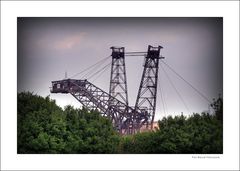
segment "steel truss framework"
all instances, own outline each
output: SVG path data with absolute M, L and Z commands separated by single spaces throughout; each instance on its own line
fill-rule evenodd
M 53 86 L 52 90 L 51 88 L 51 93 L 69 93 L 77 99 L 82 105 L 90 110 L 97 110 L 104 116 L 109 118 L 112 122 L 115 128 L 122 134 L 130 134 L 134 131 L 132 131 L 133 127 L 132 122 L 132 114 L 135 113 L 133 108 L 132 108 L 128 106 L 124 103 L 113 97 L 101 89 L 86 80 L 64 79 L 66 80 L 54 81 L 52 82 Z M 109 106 L 109 101 L 114 101 L 116 105 L 113 105 Z
M 138 112 L 142 114 L 139 117 L 138 114 L 134 115 L 134 118 L 140 126 L 144 124 L 148 128 L 149 124 L 150 125 L 152 130 L 155 113 L 156 107 L 156 102 L 158 74 L 159 63 L 159 59 L 161 59 L 164 57 L 160 57 L 160 51 L 163 47 L 159 46 L 157 47 L 153 47 L 149 45 L 148 48 L 148 52 L 145 58 L 143 74 L 142 75 L 141 81 L 136 100 L 135 107 L 136 111 L 141 110 Z
M 112 63 L 111 68 L 110 83 L 109 94 L 119 100 L 126 104 L 128 107 L 128 99 L 127 82 L 126 73 L 125 62 L 124 47 L 111 47 L 112 51 Z M 114 101 L 109 101 L 109 105 L 112 106 L 116 105 L 117 101 L 113 100 Z
M 104 116 L 108 118 L 112 121 L 114 127 L 122 134 L 133 134 L 139 131 L 142 126 L 147 126 L 152 125 L 154 118 L 156 106 L 157 81 L 158 77 L 158 69 L 159 59 L 164 58 L 160 56 L 160 52 L 161 46 L 155 47 L 149 46 L 147 54 L 145 57 L 144 68 L 140 85 L 135 105 L 135 107 L 130 107 L 128 104 L 128 99 L 127 88 L 126 75 L 124 55 L 124 48 L 118 48 L 112 47 L 112 68 L 109 93 L 104 91 L 93 84 L 86 80 L 66 79 L 58 81 L 52 81 L 51 93 L 69 93 L 73 96 L 86 108 L 93 110 L 97 110 Z M 120 90 L 115 89 L 118 87 Z

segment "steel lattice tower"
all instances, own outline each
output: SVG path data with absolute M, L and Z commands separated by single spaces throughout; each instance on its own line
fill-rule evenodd
M 111 68 L 110 83 L 109 94 L 113 97 L 121 101 L 127 105 L 128 107 L 128 99 L 127 82 L 126 75 L 125 62 L 124 47 L 111 47 L 112 51 L 112 63 Z M 116 105 L 116 101 L 109 101 L 109 105 L 112 106 L 112 105 Z
M 154 120 L 156 105 L 157 85 L 158 77 L 159 59 L 163 58 L 164 57 L 160 57 L 160 50 L 164 47 L 158 46 L 159 47 L 154 47 L 149 45 L 147 54 L 145 57 L 144 68 L 138 93 L 135 105 L 135 109 L 140 111 L 140 116 L 136 115 L 134 115 L 134 119 L 136 122 L 135 124 L 137 128 L 141 127 L 146 124 L 147 129 L 150 123 L 151 125 L 151 130 L 152 128 L 152 124 Z
M 160 56 L 160 52 L 161 46 L 156 47 L 148 46 L 148 52 L 125 52 L 123 47 L 111 47 L 112 51 L 112 65 L 111 72 L 109 94 L 88 81 L 87 80 L 65 79 L 57 81 L 52 81 L 51 93 L 69 93 L 77 99 L 82 105 L 90 110 L 98 110 L 102 116 L 109 118 L 118 132 L 122 134 L 133 134 L 137 132 L 142 128 L 146 126 L 148 128 L 149 124 L 151 124 L 151 129 L 154 118 L 156 106 L 156 102 L 157 86 L 158 75 L 159 59 L 164 58 Z M 145 57 L 144 68 L 138 93 L 134 109 L 128 105 L 128 98 L 127 85 L 125 63 L 125 55 L 132 56 L 139 56 L 144 55 Z

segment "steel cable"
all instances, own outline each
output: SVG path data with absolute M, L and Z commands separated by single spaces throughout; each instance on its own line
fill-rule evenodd
M 160 62 L 160 66 L 166 75 L 168 80 L 176 92 L 183 104 L 187 110 L 191 113 L 191 112 L 188 107 L 181 95 L 180 93 L 175 86 L 169 76 L 165 70 L 162 66 Z
M 76 76 L 81 74 L 92 68 L 97 65 L 101 63 L 106 61 L 107 59 L 111 57 L 111 55 L 101 60 L 96 63 L 81 71 L 77 73 L 70 77 L 71 78 L 77 77 Z
M 98 78 L 102 76 L 105 71 L 107 71 L 108 67 L 107 67 L 103 70 L 102 71 L 102 72 L 97 75 L 97 76 L 92 82 L 96 81 Z
M 179 74 L 171 67 L 166 63 L 165 62 L 161 60 L 162 64 L 163 63 L 174 73 L 186 83 L 193 89 L 203 98 L 210 103 L 212 103 L 207 97 L 196 88 L 189 82 L 185 79 Z
M 102 68 L 91 75 L 86 79 L 90 79 L 95 76 L 96 76 L 96 74 L 100 73 L 100 72 L 110 65 L 111 65 L 111 62 L 109 63 Z

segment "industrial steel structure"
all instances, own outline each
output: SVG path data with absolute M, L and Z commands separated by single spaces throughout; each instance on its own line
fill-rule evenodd
M 124 47 L 119 47 L 121 48 L 115 47 L 111 47 L 112 51 L 112 63 L 111 67 L 110 86 L 109 93 L 111 96 L 120 100 L 128 106 L 128 99 L 127 82 L 126 73 L 125 60 Z M 109 101 L 109 106 L 113 106 L 116 105 L 117 101 L 116 102 L 114 98 L 113 101 Z
M 141 81 L 138 93 L 135 106 L 135 109 L 140 109 L 141 113 L 141 115 L 135 115 L 136 119 L 134 118 L 136 120 L 140 123 L 137 124 L 146 124 L 147 128 L 148 127 L 150 122 L 151 126 L 151 130 L 152 128 L 152 124 L 154 120 L 155 112 L 156 108 L 156 104 L 158 76 L 159 60 L 165 58 L 160 56 L 160 50 L 163 48 L 160 46 L 156 47 L 148 46 L 148 52 L 145 58 L 143 74 L 142 75 Z
M 124 47 L 111 47 L 112 51 L 111 57 L 112 57 L 110 81 L 109 93 L 106 92 L 90 82 L 86 79 L 76 80 L 78 79 L 65 79 L 57 81 L 52 81 L 51 93 L 69 93 L 73 96 L 86 108 L 90 110 L 98 110 L 100 114 L 108 118 L 112 121 L 114 127 L 122 134 L 133 134 L 139 131 L 143 127 L 150 129 L 152 129 L 155 113 L 156 108 L 158 77 L 159 60 L 164 58 L 160 54 L 161 46 L 155 47 L 148 45 L 148 52 L 125 52 Z M 144 56 L 144 67 L 143 71 L 140 85 L 135 105 L 134 107 L 129 106 L 128 100 L 127 81 L 126 75 L 125 56 Z

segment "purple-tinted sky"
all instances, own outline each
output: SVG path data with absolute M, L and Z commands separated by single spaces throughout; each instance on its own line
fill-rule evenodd
M 210 99 L 217 97 L 223 90 L 223 22 L 222 18 L 26 18 L 18 18 L 18 47 L 17 51 L 18 65 L 18 92 L 25 91 L 29 91 L 34 92 L 42 96 L 50 95 L 61 107 L 70 104 L 78 108 L 81 104 L 70 95 L 62 94 L 50 94 L 49 89 L 53 80 L 63 79 L 65 71 L 71 76 L 111 54 L 110 46 L 124 46 L 126 51 L 147 51 L 147 46 L 150 45 L 156 46 L 160 45 L 164 47 L 160 53 L 165 57 L 164 61 L 174 68 L 181 75 L 203 93 Z M 169 76 L 186 103 L 191 112 L 201 112 L 208 109 L 208 102 L 201 97 L 191 88 L 163 65 Z M 166 113 L 174 115 L 182 113 L 190 114 L 169 82 L 163 70 L 159 67 L 159 84 L 163 92 Z M 143 57 L 126 57 L 126 67 L 129 98 L 129 104 L 134 106 L 143 68 Z M 110 70 L 110 66 L 103 75 L 95 80 L 96 76 L 89 80 L 90 82 L 94 80 L 94 84 L 108 92 L 109 88 Z M 158 88 L 157 106 L 156 117 L 157 119 L 165 115 L 160 94 L 160 88 Z M 82 74 L 75 78 L 81 78 Z M 105 64 L 110 63 L 110 59 Z

